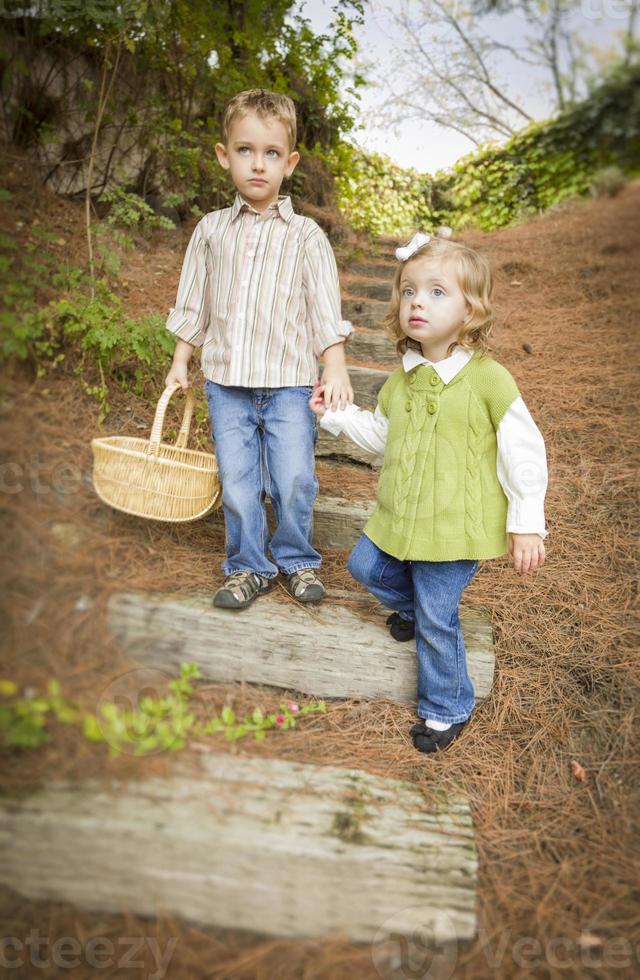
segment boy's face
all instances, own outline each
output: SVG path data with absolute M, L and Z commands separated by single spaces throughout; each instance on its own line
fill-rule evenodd
M 283 123 L 273 117 L 260 117 L 254 112 L 249 112 L 244 116 L 236 118 L 231 125 L 227 144 L 217 143 L 216 153 L 221 166 L 230 172 L 233 183 L 242 197 L 258 211 L 264 211 L 271 204 L 277 201 L 282 181 L 292 174 L 299 160 L 299 153 L 290 150 L 287 131 Z

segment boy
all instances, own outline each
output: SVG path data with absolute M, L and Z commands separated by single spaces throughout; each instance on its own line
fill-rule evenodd
M 289 97 L 258 89 L 238 93 L 226 107 L 222 127 L 222 142 L 215 145 L 219 163 L 229 172 L 237 192 L 233 206 L 209 213 L 197 224 L 185 255 L 175 306 L 170 312 L 166 327 L 179 338 L 165 385 L 177 382 L 188 389 L 188 366 L 194 347 L 202 347 L 201 362 L 223 492 L 226 538 L 225 582 L 214 595 L 214 606 L 240 610 L 270 588 L 280 569 L 288 576 L 288 591 L 301 602 L 319 601 L 326 592 L 317 572 L 322 559 L 312 546 L 312 509 L 318 486 L 314 470 L 315 417 L 307 405 L 316 379 L 316 356 L 322 355 L 326 405 L 335 408 L 354 401 L 345 362 L 344 344 L 352 325 L 340 319 L 340 293 L 335 259 L 325 235 L 312 219 L 295 214 L 289 197 L 278 195 L 284 178 L 291 176 L 297 163 L 295 106 Z M 277 525 L 269 544 L 264 501 L 270 495 Z

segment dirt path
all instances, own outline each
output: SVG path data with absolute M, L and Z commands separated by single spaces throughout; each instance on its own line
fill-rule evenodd
M 458 954 L 455 977 L 632 976 L 638 973 L 638 705 L 637 623 L 632 617 L 638 511 L 634 485 L 638 469 L 637 420 L 640 187 L 636 182 L 615 199 L 589 202 L 492 235 L 468 234 L 462 238 L 486 251 L 496 269 L 498 321 L 495 354 L 512 371 L 547 441 L 550 464 L 548 561 L 542 573 L 520 580 L 500 561 L 482 567 L 467 600 L 490 607 L 496 630 L 498 666 L 494 689 L 458 750 L 434 760 L 417 757 L 404 736 L 412 712 L 387 702 L 331 704 L 327 715 L 258 745 L 241 743 L 234 752 L 348 766 L 412 780 L 427 791 L 432 781 L 464 791 L 472 801 L 480 859 L 480 933 L 474 945 Z M 221 554 L 221 533 L 210 526 L 156 527 L 104 509 L 89 487 L 90 439 L 96 432 L 94 404 L 80 392 L 73 376 L 52 376 L 36 384 L 21 368 L 5 376 L 0 421 L 9 485 L 2 496 L 5 561 L 3 567 L 5 673 L 22 685 L 42 688 L 50 675 L 60 678 L 64 691 L 90 708 L 112 678 L 132 667 L 104 632 L 104 602 L 116 588 L 209 589 Z M 23 935 L 28 921 L 50 935 L 179 936 L 170 977 L 375 977 L 368 950 L 341 943 L 276 942 L 199 930 L 163 920 L 151 924 L 119 916 L 89 916 L 56 904 L 14 909 L 6 901 L 5 934 Z M 135 775 L 171 771 L 172 757 L 108 759 L 103 748 L 86 744 L 60 728 L 45 749 L 1 759 L 3 784 L 24 784 L 55 775 Z M 173 302 L 185 235 L 160 235 L 122 267 L 129 313 L 161 312 Z M 259 704 L 271 710 L 279 695 L 239 686 L 208 685 L 197 706 L 204 715 L 228 701 L 241 713 Z M 75 210 L 43 196 L 31 204 L 79 251 L 82 247 L 81 222 Z M 148 409 L 139 399 L 119 397 L 107 422 L 108 431 L 137 431 L 148 424 Z M 341 553 L 326 556 L 326 577 L 333 588 L 351 589 Z M 347 492 L 368 497 L 375 481 L 369 470 L 350 467 Z M 322 462 L 320 482 L 331 490 L 336 470 Z M 587 769 L 585 783 L 572 776 L 572 759 Z

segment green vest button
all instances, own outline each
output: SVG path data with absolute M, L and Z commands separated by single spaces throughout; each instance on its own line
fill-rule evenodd
M 411 386 L 412 385 L 416 382 L 416 377 L 415 372 L 413 372 L 409 374 L 408 378 L 408 382 Z
M 429 402 L 427 407 L 428 413 L 432 415 L 436 413 L 437 411 L 437 403 L 433 402 Z
M 439 380 L 438 376 L 434 374 L 430 378 L 430 384 L 435 387 L 439 384 Z
M 411 412 L 412 408 L 411 402 L 409 401 L 408 400 L 405 404 L 405 408 L 406 412 Z

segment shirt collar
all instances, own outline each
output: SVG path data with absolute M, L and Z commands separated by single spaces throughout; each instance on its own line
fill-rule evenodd
M 277 212 L 280 217 L 289 222 L 294 213 L 290 196 L 280 196 L 277 201 L 270 205 L 268 210 L 273 210 Z M 240 196 L 238 192 L 231 210 L 231 219 L 234 220 L 242 211 L 247 210 L 255 214 L 261 214 Z
M 402 361 L 403 368 L 407 373 L 419 365 L 427 365 L 433 367 L 444 384 L 448 384 L 471 359 L 474 353 L 458 345 L 450 356 L 438 362 L 432 362 L 427 359 L 419 352 L 413 348 L 409 348 L 403 356 Z

